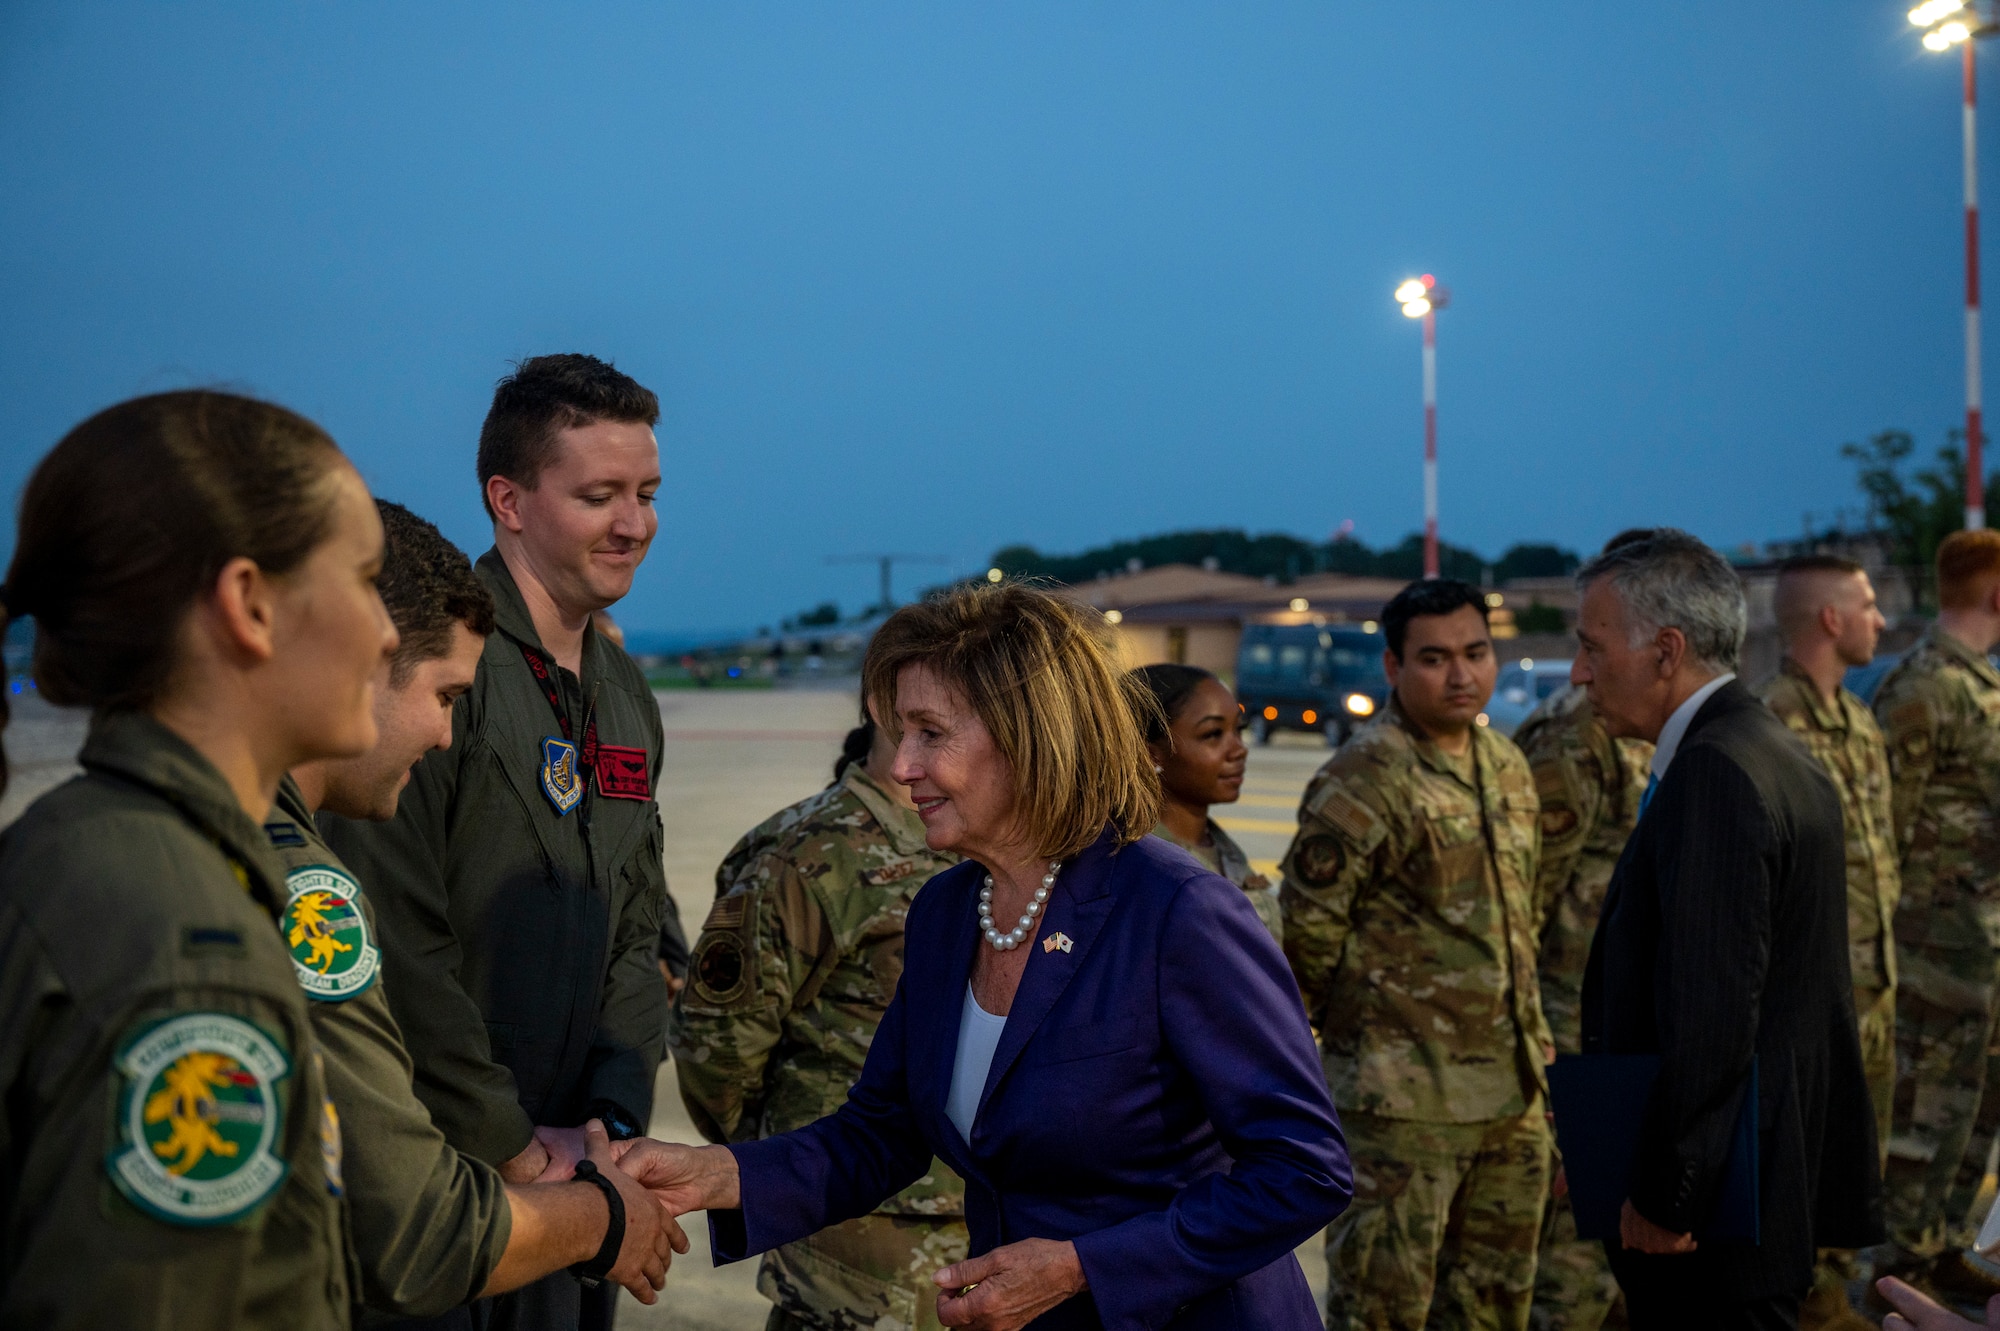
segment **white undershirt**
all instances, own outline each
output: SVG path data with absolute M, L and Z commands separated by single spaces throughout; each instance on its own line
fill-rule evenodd
M 1651 775 L 1657 779 L 1663 779 L 1695 715 L 1711 696 L 1736 677 L 1735 672 L 1725 672 L 1704 685 L 1686 699 L 1671 715 L 1661 730 L 1650 766 Z
M 1006 1023 L 1006 1017 L 989 1014 L 977 1004 L 971 982 L 967 983 L 961 1016 L 956 1054 L 945 1109 L 947 1116 L 969 1144 L 972 1127 L 994 1055 Z

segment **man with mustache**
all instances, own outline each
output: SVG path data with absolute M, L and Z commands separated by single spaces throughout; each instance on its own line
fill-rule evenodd
M 1527 1327 L 1550 1157 L 1544 1067 L 1554 1054 L 1538 996 L 1535 891 L 1539 850 L 1539 805 L 1529 764 L 1510 741 L 1479 724 L 1498 675 L 1484 596 L 1461 581 L 1432 578 L 1406 587 L 1384 610 L 1385 666 L 1394 694 L 1380 718 L 1356 734 L 1316 775 L 1301 804 L 1299 830 L 1283 864 L 1283 943 L 1321 1041 L 1324 1065 L 1354 1163 L 1354 1202 L 1328 1229 L 1328 1327 L 1421 1331 L 1427 1324 L 1520 1329 Z
M 661 1052 L 669 989 L 654 964 L 665 918 L 670 939 L 681 937 L 664 879 L 661 823 L 653 793 L 664 741 L 658 708 L 637 665 L 593 626 L 592 615 L 624 597 L 658 527 L 652 500 L 660 482 L 655 395 L 594 356 L 560 355 L 531 358 L 500 383 L 480 437 L 478 469 L 496 543 L 474 569 L 495 603 L 497 631 L 487 640 L 472 689 L 454 705 L 452 746 L 418 763 L 392 822 L 325 819 L 326 839 L 368 887 L 380 917 L 387 991 L 416 1068 L 416 1092 L 453 1148 L 495 1166 L 509 1183 L 566 1177 L 580 1151 L 583 1123 L 597 1118 L 616 1140 L 644 1133 Z M 613 1290 L 560 1274 L 453 1314 L 440 1325 L 546 1331 L 610 1325 Z M 684 941 L 668 966 L 685 975 Z

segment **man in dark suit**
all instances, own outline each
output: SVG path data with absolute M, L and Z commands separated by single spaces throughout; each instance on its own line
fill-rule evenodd
M 1612 733 L 1657 742 L 1641 818 L 1609 886 L 1586 972 L 1582 1019 L 1585 1053 L 1658 1054 L 1661 1068 L 1642 1122 L 1620 1242 L 1607 1244 L 1636 1331 L 1675 1326 L 1794 1327 L 1818 1246 L 1861 1247 L 1881 1239 L 1880 1190 L 1873 1116 L 1861 1062 L 1848 972 L 1843 828 L 1837 794 L 1805 750 L 1734 676 L 1747 619 L 1741 585 L 1725 560 L 1687 533 L 1661 528 L 1606 550 L 1580 571 L 1579 652 L 1572 674 Z M 1761 1239 L 1757 1244 L 1702 1236 L 1717 1211 L 1730 1145 L 1756 1069 Z

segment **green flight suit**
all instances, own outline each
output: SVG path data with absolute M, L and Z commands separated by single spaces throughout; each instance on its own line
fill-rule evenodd
M 920 886 L 957 860 L 927 848 L 922 821 L 854 764 L 830 787 L 776 814 L 743 837 L 718 870 L 716 900 L 696 945 L 688 984 L 676 1001 L 672 1039 L 683 1100 L 702 1135 L 718 1142 L 753 1140 L 803 1127 L 840 1108 L 857 1078 L 903 970 L 904 919 Z M 938 1327 L 933 1272 L 968 1255 L 962 1180 L 935 1160 L 927 1175 L 865 1215 L 765 1254 L 758 1287 L 775 1305 L 765 1331 L 927 1331 Z
M 277 929 L 285 872 L 219 773 L 197 751 L 148 716 L 124 711 L 97 718 L 79 757 L 85 774 L 42 797 L 0 839 L 0 1137 L 0 1194 L 6 1238 L 0 1241 L 0 1327 L 328 1331 L 349 1325 L 351 1292 L 338 1127 L 330 1109 L 305 999 Z
M 635 661 L 591 627 L 584 632 L 581 677 L 556 664 L 541 644 L 520 592 L 497 551 L 488 551 L 474 569 L 495 600 L 497 631 L 487 639 L 473 688 L 454 705 L 452 745 L 416 764 L 394 819 L 383 824 L 322 816 L 320 832 L 366 886 L 379 920 L 388 1000 L 416 1069 L 415 1092 L 454 1149 L 489 1164 L 501 1165 L 529 1146 L 535 1125 L 575 1126 L 608 1109 L 643 1131 L 649 1119 L 669 1002 L 655 959 L 664 920 L 678 918 L 665 883 L 660 815 L 653 794 L 664 746 L 658 705 Z M 503 1297 L 538 1326 L 576 1325 L 579 1286 L 564 1272 Z M 525 652 L 537 654 L 563 706 L 559 719 Z M 598 763 L 586 755 L 594 719 Z
M 510 1237 L 512 1217 L 503 1182 L 491 1167 L 452 1150 L 413 1091 L 413 1068 L 380 978 L 381 956 L 372 903 L 319 833 L 295 783 L 287 776 L 264 828 L 273 851 L 287 868 L 287 902 L 281 922 L 299 980 L 312 1000 L 308 1012 L 324 1059 L 328 1092 L 339 1117 L 361 1301 L 375 1311 L 406 1316 L 435 1315 L 473 1300 L 501 1259 Z

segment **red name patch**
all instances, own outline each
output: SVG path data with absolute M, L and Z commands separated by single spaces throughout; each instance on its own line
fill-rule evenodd
M 647 753 L 644 749 L 600 744 L 595 765 L 598 792 L 605 797 L 640 800 L 651 798 Z

